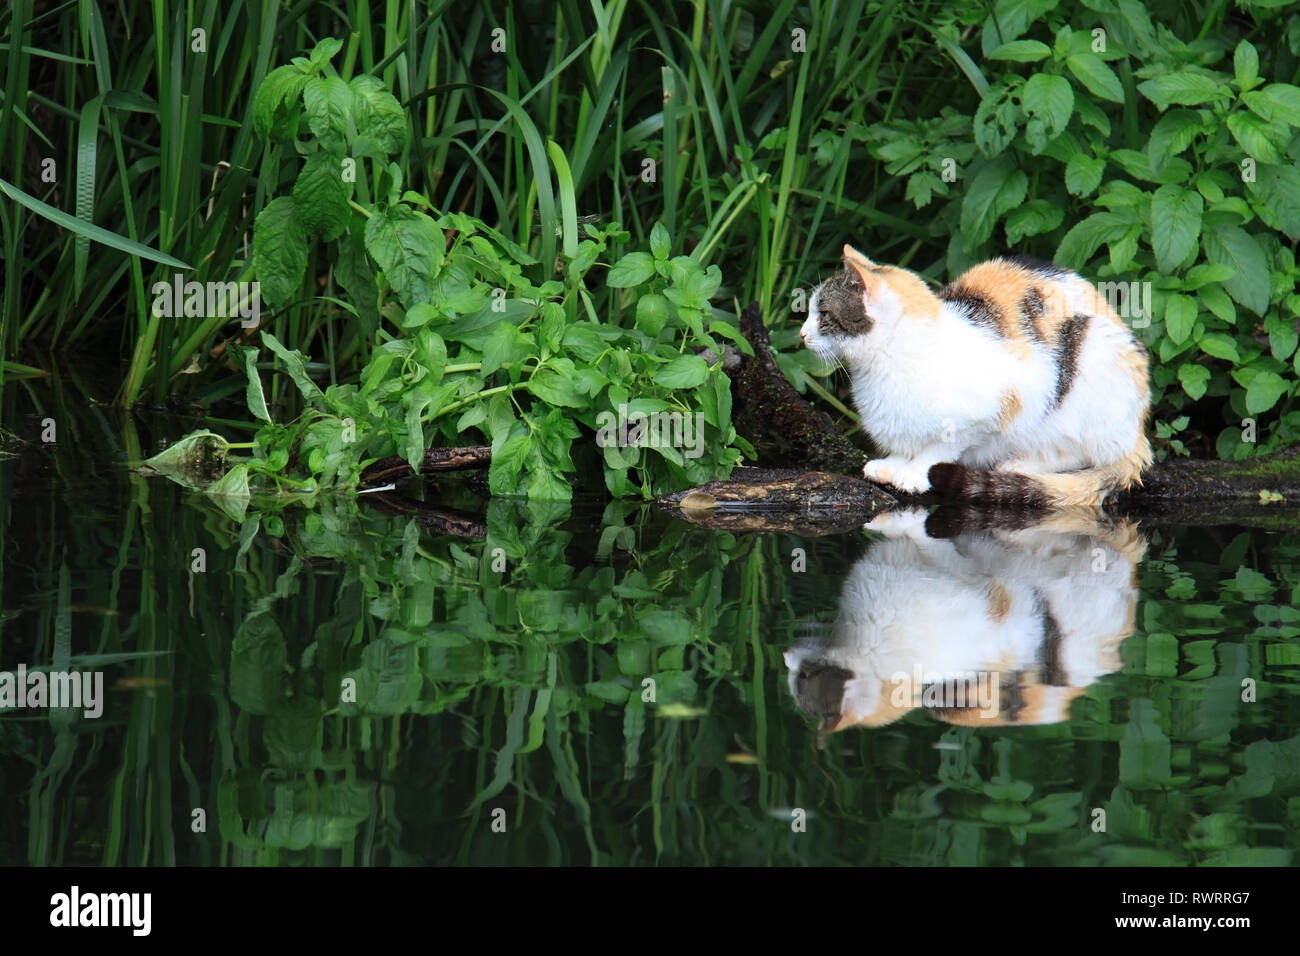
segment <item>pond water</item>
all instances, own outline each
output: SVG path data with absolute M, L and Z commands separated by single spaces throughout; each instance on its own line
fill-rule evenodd
M 819 537 L 708 531 L 638 503 L 529 504 L 487 498 L 465 477 L 414 487 L 405 499 L 326 497 L 311 507 L 241 511 L 128 467 L 195 426 L 185 415 L 123 416 L 89 401 L 90 387 L 62 378 L 50 384 L 8 383 L 2 424 L 20 439 L 0 465 L 4 510 L 0 696 L 23 668 L 102 675 L 101 711 L 0 702 L 0 864 L 731 864 L 1088 865 L 1291 864 L 1300 804 L 1300 539 L 1266 529 L 1056 521 L 1024 526 L 954 514 L 893 513 L 871 530 Z M 55 421 L 56 442 L 41 442 L 45 419 Z

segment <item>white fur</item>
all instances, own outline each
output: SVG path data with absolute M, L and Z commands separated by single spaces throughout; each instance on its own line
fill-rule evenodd
M 1131 452 L 1138 440 L 1147 397 L 1116 357 L 1132 344 L 1127 332 L 1108 317 L 1091 314 L 1081 346 L 1074 381 L 1059 407 L 1053 407 L 1058 376 L 1050 345 L 1030 343 L 1028 359 L 1017 355 L 995 332 L 974 325 L 953 306 L 944 302 L 937 318 L 905 316 L 894 292 L 884 285 L 882 294 L 864 303 L 875 324 L 867 334 L 840 340 L 821 334 L 817 292 L 800 332 L 808 347 L 827 359 L 843 362 L 851 377 L 854 400 L 865 430 L 887 456 L 867 463 L 865 475 L 911 492 L 929 490 L 928 470 L 938 462 L 956 462 L 980 468 L 999 467 L 1020 472 L 1058 472 L 1113 463 Z M 1086 314 L 1092 288 L 1080 277 L 1058 279 L 1069 314 Z M 1006 429 L 999 420 L 1004 394 L 1015 391 L 1023 408 Z

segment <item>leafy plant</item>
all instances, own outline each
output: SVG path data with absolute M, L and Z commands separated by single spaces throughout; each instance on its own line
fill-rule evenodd
M 254 101 L 257 128 L 304 156 L 290 195 L 273 198 L 258 215 L 254 231 L 254 272 L 270 305 L 283 305 L 298 296 L 309 260 L 326 255 L 365 323 L 374 326 L 377 344 L 355 384 L 333 384 L 322 391 L 308 376 L 305 358 L 265 331 L 261 340 L 281 361 L 309 408 L 292 426 L 273 423 L 251 351 L 232 346 L 248 374 L 248 408 L 266 424 L 258 434 L 256 458 L 236 466 L 226 481 L 240 486 L 245 474 L 292 481 L 294 473 L 332 487 L 354 487 L 366 464 L 399 453 L 417 470 L 430 445 L 490 441 L 493 451 L 488 483 L 495 494 L 525 494 L 534 499 L 567 501 L 573 490 L 563 476 L 576 470 L 570 446 L 586 432 L 598 434 L 605 485 L 614 495 L 652 495 L 726 475 L 747 445 L 730 424 L 730 381 L 720 368 L 724 340 L 749 348 L 733 323 L 713 315 L 709 302 L 721 283 L 720 270 L 685 256 L 670 257 L 670 236 L 660 224 L 651 232 L 649 252 L 632 251 L 615 261 L 606 278 L 613 315 L 602 318 L 594 304 L 601 283 L 593 277 L 612 243 L 629 237 L 616 226 L 586 226 L 579 241 L 570 203 L 561 257 L 541 262 L 501 234 L 463 213 L 438 214 L 424 197 L 403 189 L 400 165 L 384 161 L 405 146 L 402 108 L 371 76 L 343 83 L 328 65 L 342 43 L 327 38 L 309 56 L 270 73 Z M 627 434 L 626 420 L 639 416 L 669 416 L 677 431 Z M 371 159 L 378 187 L 352 199 L 358 155 Z M 543 278 L 549 261 L 563 276 Z

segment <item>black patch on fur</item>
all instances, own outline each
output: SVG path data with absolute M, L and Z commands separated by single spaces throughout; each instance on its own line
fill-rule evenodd
M 837 274 L 823 283 L 818 292 L 818 303 L 819 327 L 824 335 L 842 338 L 868 334 L 874 325 L 874 321 L 866 314 L 863 302 L 863 285 L 855 272 L 848 270 Z
M 1072 386 L 1077 374 L 1078 358 L 1089 320 L 1085 314 L 1076 314 L 1066 321 L 1059 330 L 1054 356 L 1057 367 L 1057 384 L 1054 405 L 1059 406 Z
M 951 463 L 940 463 L 931 467 L 927 475 L 932 488 L 942 496 L 986 504 L 994 504 L 1022 509 L 1042 510 L 1047 504 L 1043 488 L 1035 481 L 1023 475 L 1010 472 L 988 471 Z
M 1041 669 L 1043 683 L 1052 686 L 1066 686 L 1064 672 L 1061 660 L 1061 648 L 1063 637 L 1059 624 L 1055 618 L 1045 597 L 1036 590 L 1034 594 L 1036 607 L 1042 622 L 1043 642 L 1040 646 L 1038 658 Z
M 1013 255 L 1004 258 L 1009 262 L 1046 278 L 1057 278 L 1071 274 L 1068 270 L 1048 261 L 1035 257 L 1023 255 Z
M 1040 521 L 1043 515 L 1037 510 L 977 502 L 952 502 L 943 504 L 928 515 L 925 528 L 928 537 L 938 539 L 949 539 L 964 535 L 995 531 L 1014 531 L 1027 529 Z
M 1038 321 L 1044 312 L 1045 304 L 1041 291 L 1031 286 L 1021 301 L 1019 308 L 1021 323 L 1029 337 L 1040 343 L 1045 343 L 1045 338 Z
M 985 295 L 978 291 L 959 284 L 948 284 L 937 294 L 940 299 L 951 303 L 959 309 L 969 321 L 978 326 L 989 329 L 1001 337 L 1005 337 L 1001 313 Z
M 796 692 L 797 703 L 805 712 L 822 719 L 837 719 L 841 714 L 845 683 L 855 676 L 853 672 L 826 662 L 803 662 L 797 675 Z

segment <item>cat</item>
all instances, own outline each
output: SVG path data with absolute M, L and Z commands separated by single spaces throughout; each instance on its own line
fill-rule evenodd
M 851 726 L 882 727 L 919 707 L 954 725 L 997 726 L 1051 723 L 1067 719 L 1070 703 L 1101 676 L 1121 668 L 1120 645 L 1134 631 L 1137 568 L 1146 547 L 1133 522 L 1111 519 L 1095 509 L 1063 509 L 1016 520 L 948 505 L 928 517 L 921 509 L 887 511 L 866 526 L 885 535 L 853 566 L 843 585 L 835 619 L 827 639 L 802 639 L 784 653 L 790 690 L 799 709 L 819 719 L 820 737 Z
M 875 264 L 849 245 L 843 247 L 845 269 L 816 288 L 800 335 L 811 351 L 846 366 L 863 428 L 887 456 L 866 462 L 864 476 L 913 494 L 933 490 L 953 497 L 1038 507 L 1098 506 L 1112 493 L 1135 485 L 1153 457 L 1145 432 L 1150 400 L 1146 351 L 1093 285 L 1071 271 L 1028 257 L 999 258 L 974 266 L 936 294 L 916 274 L 899 267 Z

